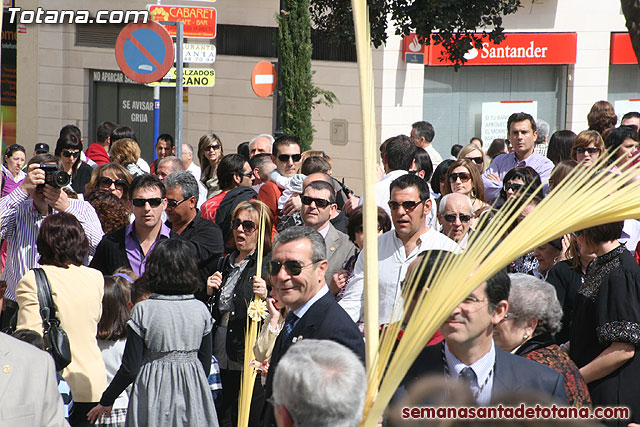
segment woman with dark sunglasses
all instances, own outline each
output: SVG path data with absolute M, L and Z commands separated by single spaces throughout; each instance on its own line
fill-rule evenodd
M 13 144 L 6 149 L 4 155 L 4 163 L 1 168 L 0 180 L 1 184 L 1 188 L 0 197 L 4 197 L 20 186 L 27 174 L 21 169 L 24 167 L 26 159 L 25 155 L 26 153 L 25 148 L 18 144 Z
M 577 162 L 582 166 L 587 167 L 591 166 L 597 162 L 599 158 L 605 151 L 604 141 L 598 132 L 593 130 L 587 130 L 580 133 L 575 138 L 571 150 L 571 158 Z
M 476 226 L 478 215 L 483 212 L 489 205 L 486 203 L 484 186 L 477 166 L 474 161 L 465 158 L 457 160 L 450 165 L 445 176 L 444 190 L 443 195 L 453 193 L 460 193 L 471 198 L 474 216 L 471 222 L 471 227 Z
M 210 303 L 212 314 L 215 320 L 213 352 L 219 362 L 221 379 L 223 388 L 223 402 L 218 414 L 221 425 L 236 425 L 239 392 L 242 369 L 248 365 L 244 358 L 244 341 L 248 306 L 255 294 L 263 299 L 267 299 L 267 289 L 266 282 L 256 276 L 260 212 L 264 215 L 263 266 L 263 277 L 266 277 L 266 268 L 269 261 L 272 239 L 272 217 L 269 208 L 261 201 L 254 200 L 240 202 L 233 212 L 231 224 L 232 233 L 233 251 L 219 261 L 217 272 L 207 279 L 207 293 L 211 296 Z M 259 425 L 262 406 L 264 398 L 262 388 L 258 383 L 254 388 L 249 426 Z
M 198 145 L 198 158 L 201 168 L 201 176 L 200 181 L 204 184 L 207 189 L 207 200 L 218 194 L 222 191 L 218 184 L 218 179 L 216 171 L 219 164 L 224 155 L 223 150 L 222 143 L 219 137 L 213 133 L 207 133 L 200 138 Z
M 132 176 L 124 167 L 117 163 L 108 163 L 99 166 L 93 169 L 89 183 L 85 186 L 85 194 L 97 190 L 107 190 L 123 201 L 128 200 L 128 189 L 132 181 Z
M 496 203 L 497 208 L 501 207 L 507 200 L 520 198 L 524 200 L 531 194 L 541 192 L 542 188 L 541 179 L 538 173 L 532 168 L 527 166 L 525 167 L 517 167 L 509 171 L 503 179 L 503 188 L 501 189 L 499 198 Z
M 55 150 L 55 155 L 61 158 L 64 171 L 71 176 L 71 187 L 77 194 L 84 194 L 87 183 L 91 180 L 92 168 L 81 160 L 82 142 L 74 133 L 65 133 L 58 138 Z

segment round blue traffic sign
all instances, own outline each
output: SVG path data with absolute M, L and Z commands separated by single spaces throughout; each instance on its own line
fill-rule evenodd
M 166 28 L 156 22 L 150 21 L 143 24 L 133 23 L 126 25 L 117 38 L 115 52 L 117 63 L 124 74 L 132 80 L 141 83 L 150 83 L 160 80 L 170 69 L 174 62 L 174 52 L 173 41 Z

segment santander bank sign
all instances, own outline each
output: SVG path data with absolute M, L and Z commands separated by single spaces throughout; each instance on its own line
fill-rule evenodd
M 574 64 L 576 61 L 577 33 L 506 33 L 505 38 L 499 45 L 490 41 L 488 37 L 484 37 L 481 49 L 472 48 L 464 56 L 467 61 L 464 66 L 477 65 L 540 65 L 563 64 Z M 443 61 L 445 52 L 441 45 L 426 46 L 425 64 L 432 66 L 442 66 L 453 65 L 450 61 Z

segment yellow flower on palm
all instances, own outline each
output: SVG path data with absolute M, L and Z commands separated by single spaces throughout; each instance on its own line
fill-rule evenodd
M 259 298 L 255 298 L 255 299 L 251 301 L 248 307 L 248 315 L 252 320 L 257 322 L 265 319 L 268 313 L 266 302 Z

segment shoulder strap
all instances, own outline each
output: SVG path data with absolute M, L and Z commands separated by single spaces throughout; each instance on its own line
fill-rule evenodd
M 227 254 L 220 257 L 218 261 L 217 270 L 215 271 L 218 271 L 222 273 L 224 273 L 224 269 L 226 266 L 230 258 L 231 254 Z
M 42 268 L 34 268 L 33 270 L 35 274 L 36 282 L 38 290 L 38 298 L 40 306 L 40 313 L 43 321 L 48 322 L 56 316 L 55 304 L 53 303 L 50 285 L 46 274 Z

